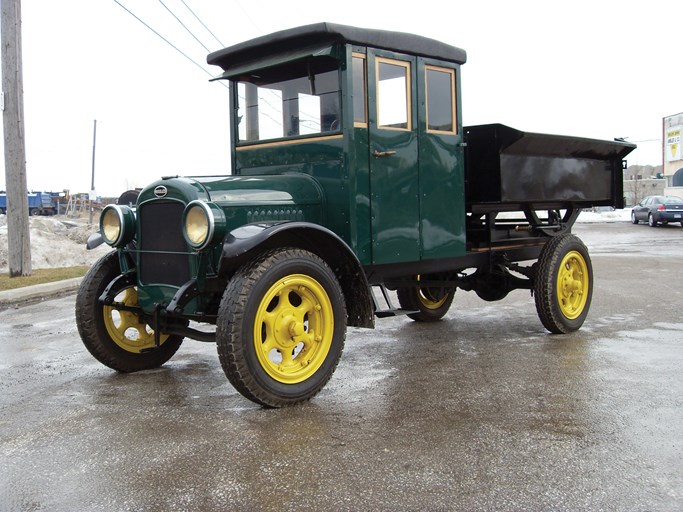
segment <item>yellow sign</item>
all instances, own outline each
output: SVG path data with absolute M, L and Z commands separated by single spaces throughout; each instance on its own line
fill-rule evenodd
M 682 159 L 681 154 L 681 126 L 669 128 L 666 132 L 666 148 L 665 155 L 668 162 L 680 160 Z

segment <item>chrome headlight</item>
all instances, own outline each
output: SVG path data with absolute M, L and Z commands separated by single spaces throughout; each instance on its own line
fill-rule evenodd
M 197 250 L 201 250 L 205 248 L 213 241 L 222 237 L 225 232 L 225 216 L 222 209 L 213 203 L 209 203 L 199 200 L 195 200 L 188 204 L 183 214 L 183 234 L 188 244 Z
M 120 247 L 125 245 L 133 239 L 135 234 L 135 214 L 133 210 L 127 206 L 115 205 L 107 205 L 103 210 L 100 217 L 100 232 L 105 242 L 112 247 Z

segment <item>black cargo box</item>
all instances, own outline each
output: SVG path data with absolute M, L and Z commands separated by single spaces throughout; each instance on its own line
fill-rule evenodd
M 574 207 L 607 206 L 623 209 L 623 158 L 635 148 L 635 144 L 545 134 L 527 133 L 499 124 L 491 124 L 465 127 L 465 177 L 466 202 L 468 206 L 483 203 L 538 204 L 547 207 L 563 208 L 570 205 Z

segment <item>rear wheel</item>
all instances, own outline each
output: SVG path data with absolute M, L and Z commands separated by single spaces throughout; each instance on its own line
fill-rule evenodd
M 412 319 L 419 322 L 432 322 L 440 320 L 447 313 L 451 306 L 456 289 L 448 287 L 422 287 L 418 285 L 414 287 L 405 287 L 397 289 L 397 295 L 401 308 L 417 312 L 407 315 Z M 420 281 L 420 276 L 417 276 L 417 280 Z
M 290 248 L 267 252 L 242 268 L 234 275 L 224 293 L 218 313 L 216 340 L 220 361 L 226 375 L 235 388 L 250 400 L 268 407 L 283 407 L 310 399 L 322 389 L 332 376 L 342 353 L 346 334 L 346 312 L 343 294 L 335 275 L 325 262 L 313 254 L 303 250 Z
M 552 333 L 568 333 L 579 329 L 584 322 L 590 307 L 592 296 L 593 279 L 592 265 L 587 249 L 578 237 L 570 234 L 555 236 L 546 243 L 539 258 L 534 287 L 535 301 L 538 315 L 544 326 Z
M 110 282 L 121 274 L 117 252 L 110 252 L 95 263 L 86 275 L 80 287 L 76 302 L 76 321 L 79 333 L 85 346 L 92 355 L 104 365 L 121 372 L 132 372 L 159 367 L 169 360 L 176 352 L 182 343 L 182 337 L 161 334 L 159 347 L 155 346 L 154 331 L 135 312 L 118 310 L 113 307 L 101 304 L 98 299 Z M 115 302 L 130 307 L 138 306 L 136 287 L 128 285 L 116 291 Z
M 648 215 L 648 225 L 651 227 L 655 227 L 657 226 L 657 222 L 654 218 L 653 214 L 651 213 L 649 214 Z

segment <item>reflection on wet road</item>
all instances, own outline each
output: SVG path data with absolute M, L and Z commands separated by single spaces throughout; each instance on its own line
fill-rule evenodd
M 416 324 L 405 318 L 380 320 L 375 331 L 351 329 L 339 368 L 325 390 L 307 405 L 285 410 L 263 410 L 240 396 L 225 379 L 213 345 L 187 341 L 173 359 L 160 370 L 122 376 L 96 363 L 80 344 L 73 320 L 73 297 L 0 312 L 0 510 L 136 510 L 679 510 L 683 508 L 683 334 L 680 257 L 683 252 L 683 230 L 679 227 L 653 228 L 620 224 L 578 226 L 576 230 L 592 251 L 596 279 L 592 310 L 582 331 L 566 336 L 551 336 L 542 328 L 528 291 L 516 291 L 498 303 L 483 302 L 471 293 L 459 292 L 447 319 L 435 325 Z

